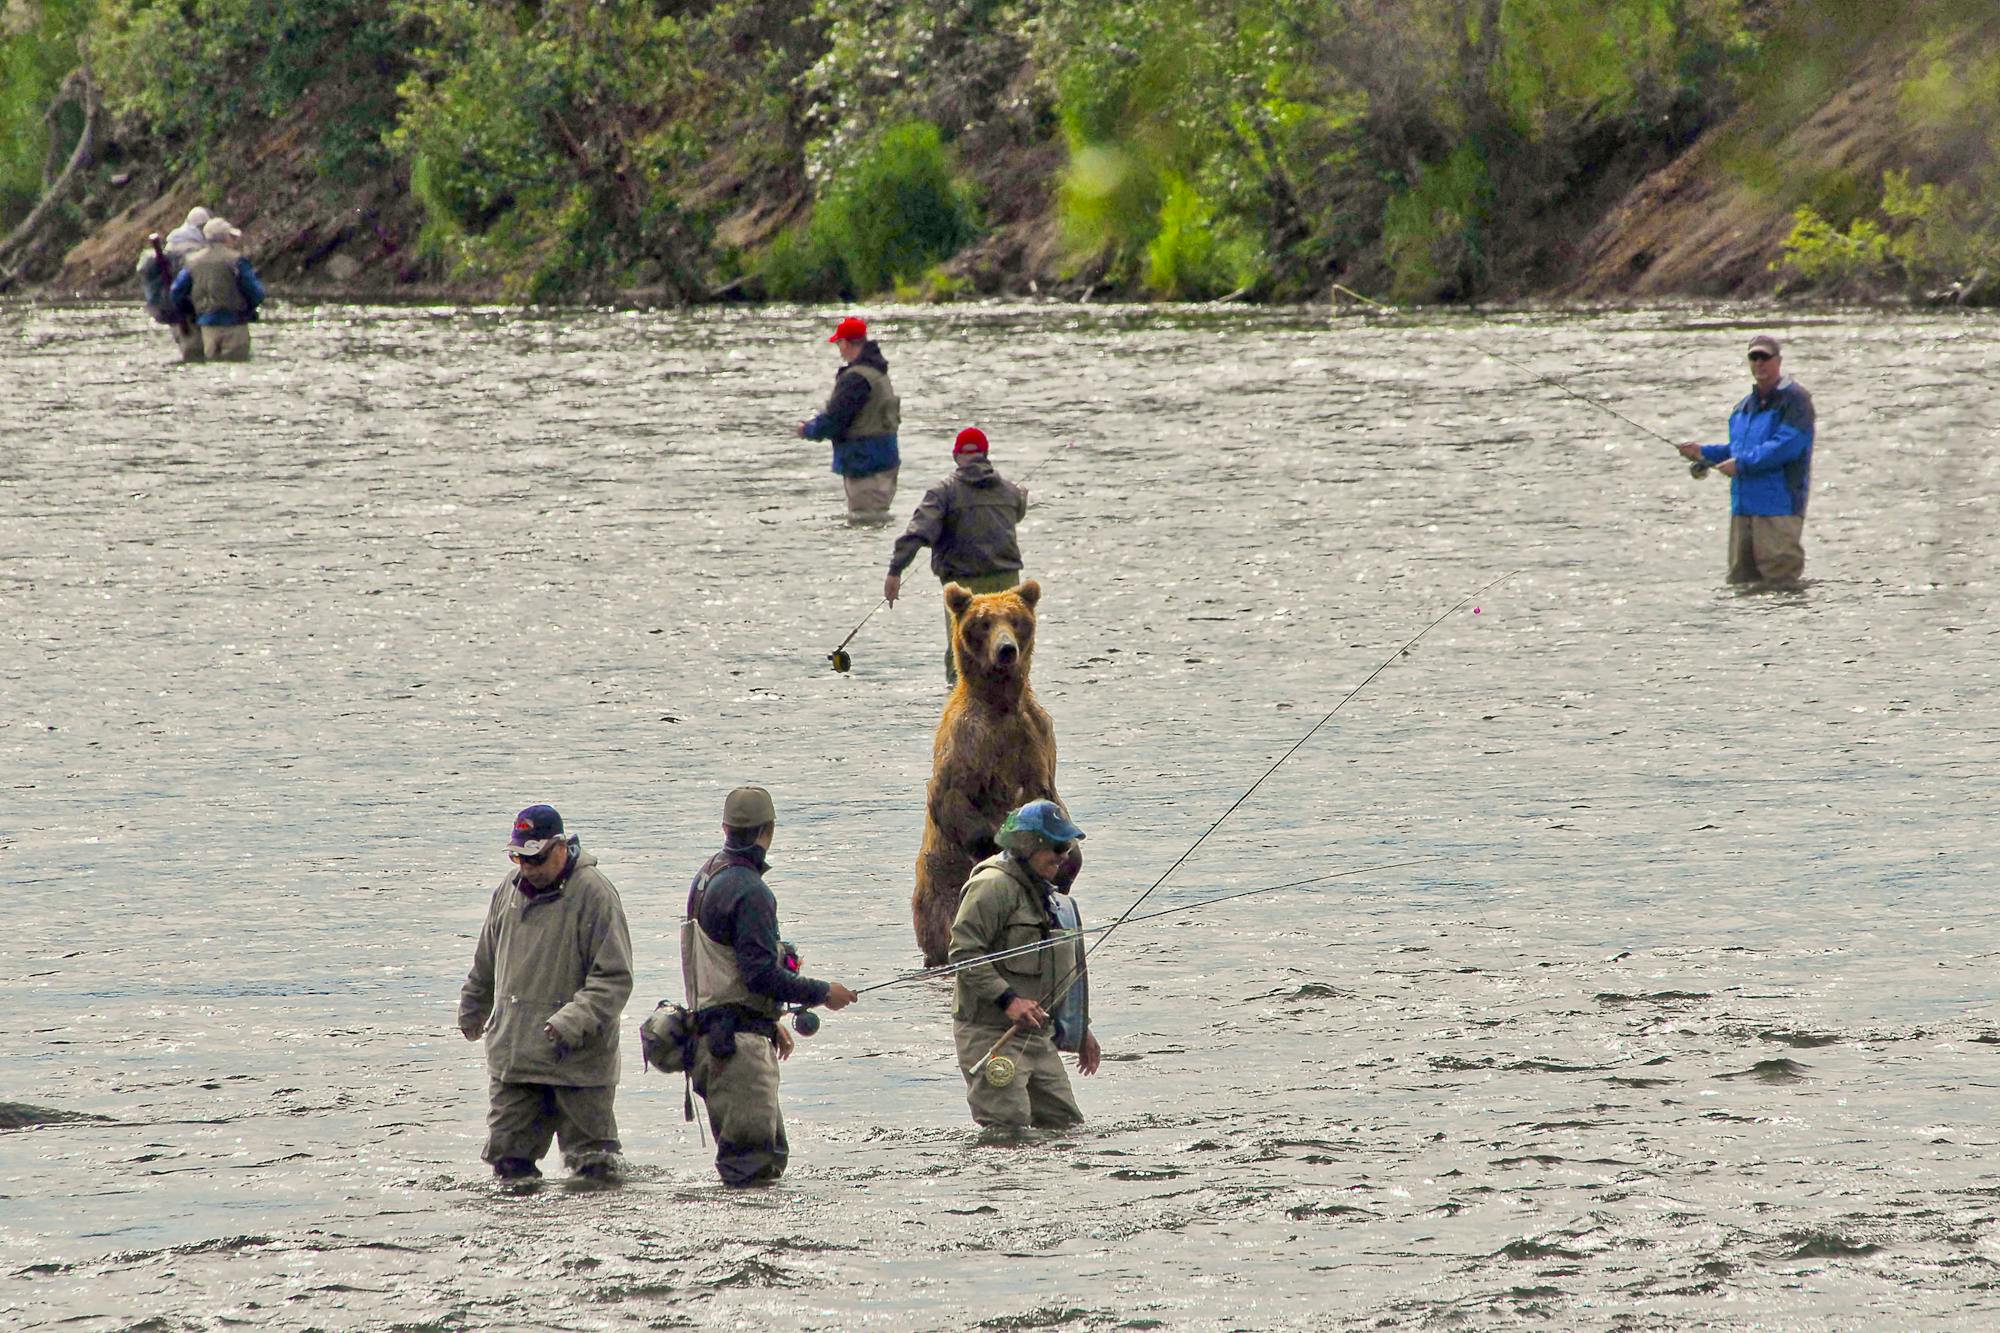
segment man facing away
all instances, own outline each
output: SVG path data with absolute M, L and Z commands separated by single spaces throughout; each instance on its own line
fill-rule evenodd
M 1728 422 L 1728 443 L 1711 445 L 1680 443 L 1678 450 L 1690 460 L 1709 463 L 1732 480 L 1727 581 L 1732 584 L 1792 585 L 1802 576 L 1806 562 L 1802 542 L 1816 425 L 1813 401 L 1801 384 L 1783 374 L 1781 345 L 1769 334 L 1759 334 L 1749 342 L 1748 357 L 1753 384 L 1751 392 L 1735 407 Z
M 567 1167 L 583 1176 L 610 1178 L 621 1147 L 612 1104 L 619 1071 L 618 1021 L 632 989 L 630 937 L 618 893 L 574 835 L 565 837 L 561 817 L 552 805 L 526 807 L 516 818 L 507 852 L 514 865 L 495 891 L 460 998 L 459 1025 L 467 1040 L 485 1038 L 489 1078 L 489 1137 L 482 1155 L 501 1179 L 539 1176 L 538 1161 L 557 1138 Z
M 841 320 L 830 338 L 843 362 L 824 410 L 799 425 L 797 432 L 802 438 L 833 441 L 832 470 L 842 477 L 850 521 L 883 521 L 893 501 L 900 464 L 897 435 L 900 423 L 900 401 L 890 382 L 888 364 L 877 343 L 868 337 L 866 321 L 851 315 Z
M 688 1009 L 694 1012 L 698 1034 L 691 1071 L 693 1088 L 704 1100 L 716 1145 L 715 1167 L 724 1185 L 740 1187 L 775 1182 L 788 1166 L 789 1150 L 779 1099 L 779 1062 L 790 1057 L 794 1039 L 777 1023 L 787 1004 L 841 1010 L 856 999 L 855 993 L 840 983 L 814 980 L 797 974 L 778 933 L 776 898 L 763 879 L 775 830 L 775 806 L 767 789 L 746 785 L 727 794 L 723 814 L 724 848 L 710 857 L 692 881 L 681 933 L 682 964 Z
M 175 305 L 199 327 L 205 360 L 248 361 L 252 352 L 248 324 L 255 321 L 266 293 L 249 261 L 238 250 L 243 234 L 226 219 L 212 216 L 202 229 L 208 245 L 194 254 L 174 280 L 170 294 Z
M 884 598 L 893 606 L 901 591 L 901 577 L 923 545 L 931 548 L 930 567 L 942 583 L 956 582 L 978 595 L 1001 591 L 1018 584 L 1023 564 L 1015 532 L 1029 505 L 1026 490 L 1003 479 L 990 463 L 988 438 L 978 427 L 967 427 L 959 432 L 953 444 L 954 471 L 926 493 L 905 532 L 895 541 L 883 590 Z M 946 608 L 945 672 L 948 684 L 956 682 L 953 617 Z
M 1089 1077 L 1099 1069 L 1102 1050 L 1090 1029 L 1081 935 L 1069 933 L 1078 917 L 1058 904 L 1066 858 L 1083 835 L 1053 800 L 1029 802 L 1008 816 L 996 838 L 1003 850 L 979 864 L 967 879 L 952 930 L 948 961 L 962 966 L 955 979 L 954 1040 L 972 1117 L 981 1127 L 1066 1128 L 1083 1120 L 1058 1051 L 1066 1049 L 1077 1053 L 1079 1072 Z M 1001 1054 L 1012 1062 L 1007 1077 L 996 1077 L 992 1062 Z M 982 962 L 988 955 L 1017 949 L 1024 951 Z
M 170 296 L 171 286 L 191 256 L 207 245 L 202 229 L 212 216 L 205 207 L 196 206 L 189 211 L 183 224 L 169 232 L 157 253 L 151 248 L 141 255 L 136 267 L 144 288 L 146 307 L 155 320 L 169 326 L 182 360 L 198 362 L 204 359 L 200 328 L 176 308 Z

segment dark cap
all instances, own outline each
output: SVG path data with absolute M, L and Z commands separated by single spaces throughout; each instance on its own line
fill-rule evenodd
M 770 794 L 765 788 L 757 786 L 744 786 L 731 791 L 725 799 L 722 822 L 728 828 L 753 829 L 775 821 L 775 808 Z
M 516 816 L 507 850 L 531 858 L 539 855 L 553 842 L 563 836 L 564 828 L 561 817 L 554 807 L 543 803 L 525 808 Z
M 1774 357 L 1781 356 L 1781 348 L 1777 338 L 1767 334 L 1759 334 L 1751 339 L 1747 350 L 1752 353 L 1762 351 Z

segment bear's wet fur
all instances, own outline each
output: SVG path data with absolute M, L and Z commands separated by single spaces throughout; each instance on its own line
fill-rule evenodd
M 1029 801 L 1045 798 L 1061 801 L 1055 786 L 1056 744 L 1051 718 L 1035 699 L 1029 681 L 1041 587 L 1032 580 L 1006 591 L 978 596 L 956 583 L 947 584 L 943 595 L 954 620 L 954 648 L 958 681 L 945 706 L 934 740 L 933 772 L 928 787 L 926 820 L 912 903 L 915 935 L 927 966 L 944 962 L 962 887 L 975 864 L 1000 850 L 993 839 L 1006 815 Z

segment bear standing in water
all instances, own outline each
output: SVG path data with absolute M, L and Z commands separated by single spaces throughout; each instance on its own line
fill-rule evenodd
M 953 617 L 958 681 L 945 706 L 935 738 L 933 772 L 928 788 L 925 833 L 917 861 L 913 911 L 914 932 L 927 966 L 944 962 L 962 887 L 974 866 L 999 850 L 994 837 L 1008 813 L 1035 799 L 1060 800 L 1055 784 L 1056 746 L 1052 721 L 1034 697 L 1029 681 L 1040 588 L 1032 579 L 1019 587 L 980 596 L 955 583 L 945 585 L 944 600 Z M 1063 883 L 1073 879 L 1081 861 L 1063 867 Z

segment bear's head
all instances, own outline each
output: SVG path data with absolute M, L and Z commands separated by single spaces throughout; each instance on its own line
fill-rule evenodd
M 945 602 L 954 619 L 956 664 L 962 683 L 1001 687 L 1025 685 L 1029 674 L 1036 626 L 1036 608 L 1040 595 L 1039 584 L 1031 579 L 1015 588 L 978 596 L 956 583 L 947 584 L 944 591 Z

